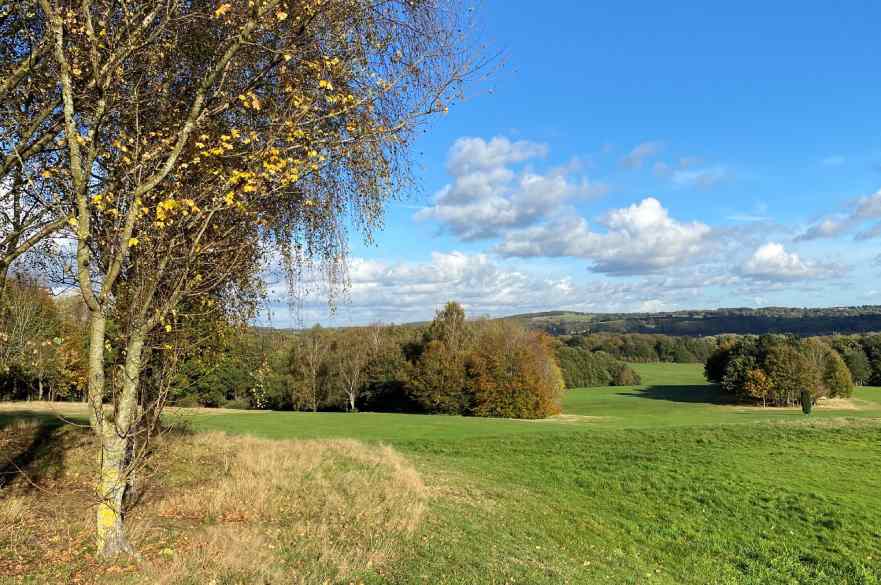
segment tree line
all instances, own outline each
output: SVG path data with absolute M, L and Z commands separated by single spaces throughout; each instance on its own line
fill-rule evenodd
M 201 339 L 180 356 L 168 386 L 168 402 L 175 405 L 256 409 L 296 410 L 389 411 L 523 418 L 539 418 L 558 413 L 564 384 L 555 353 L 556 342 L 544 334 L 530 331 L 511 321 L 467 320 L 460 304 L 448 303 L 428 326 L 373 325 L 340 329 L 315 327 L 295 333 L 207 323 Z M 10 284 L 10 300 L 0 322 L 0 347 L 3 369 L 0 373 L 0 397 L 9 400 L 84 400 L 86 388 L 88 341 L 82 307 L 69 298 L 55 299 L 34 282 L 20 281 Z M 144 364 L 148 379 L 163 368 L 162 354 L 151 354 Z M 109 345 L 117 340 L 116 324 L 110 322 Z M 601 383 L 608 378 L 598 378 L 586 386 Z M 119 359 L 112 351 L 106 358 Z M 191 336 L 199 329 L 191 326 Z
M 839 334 L 863 334 L 881 331 L 881 306 L 869 306 L 810 308 L 769 307 L 761 308 L 724 308 L 712 310 L 688 310 L 658 313 L 632 313 L 598 314 L 558 311 L 520 315 L 516 317 L 531 328 L 543 330 L 553 335 L 574 335 L 600 333 L 620 334 L 625 333 L 662 334 L 677 336 L 702 336 L 764 334 L 796 334 L 804 337 Z
M 676 337 L 658 334 L 630 334 L 594 333 L 568 336 L 564 339 L 567 346 L 578 348 L 591 352 L 601 351 L 623 361 L 646 363 L 655 362 L 704 363 L 718 345 L 716 337 Z
M 189 359 L 182 365 L 177 403 L 303 410 L 378 410 L 521 418 L 541 418 L 558 413 L 564 385 L 550 338 L 510 322 L 482 320 L 468 321 L 461 305 L 451 302 L 438 312 L 431 324 L 423 327 L 376 324 L 335 330 L 316 327 L 292 335 L 275 332 L 255 332 L 237 340 L 218 357 L 209 353 Z

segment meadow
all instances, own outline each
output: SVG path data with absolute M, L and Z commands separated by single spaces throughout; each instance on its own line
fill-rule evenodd
M 852 400 L 824 403 L 809 418 L 796 409 L 766 409 L 726 403 L 703 379 L 701 366 L 689 364 L 637 364 L 643 386 L 579 389 L 567 391 L 562 415 L 542 422 L 376 413 L 174 413 L 191 430 L 164 470 L 165 486 L 147 505 L 162 521 L 142 531 L 140 549 L 148 566 L 100 567 L 67 540 L 70 554 L 58 560 L 53 575 L 134 582 L 224 583 L 281 582 L 391 584 L 554 584 L 567 583 L 871 584 L 881 582 L 881 388 L 859 388 Z M 20 529 L 15 536 L 0 532 L 1 568 L 17 575 L 1 582 L 43 582 L 50 569 L 23 557 L 12 559 L 11 538 L 20 552 L 26 540 Z M 26 525 L 29 492 L 21 485 L 12 497 L 24 511 L 5 524 Z M 217 564 L 200 551 L 221 551 L 240 560 L 236 564 Z M 0 417 L 7 431 L 28 416 L 18 412 Z M 201 489 L 204 496 L 168 495 Z

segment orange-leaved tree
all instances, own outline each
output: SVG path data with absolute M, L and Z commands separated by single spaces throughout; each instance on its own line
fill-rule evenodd
M 552 339 L 542 333 L 528 331 L 512 321 L 496 321 L 483 324 L 473 351 L 469 356 L 467 365 L 470 391 L 473 397 L 473 413 L 478 416 L 522 418 L 543 418 L 560 412 L 560 403 L 564 387 L 563 379 L 553 350 Z

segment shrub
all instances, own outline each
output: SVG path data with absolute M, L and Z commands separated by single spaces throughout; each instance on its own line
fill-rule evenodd
M 806 389 L 801 391 L 800 399 L 802 410 L 805 415 L 810 415 L 812 411 L 814 398 L 809 390 Z

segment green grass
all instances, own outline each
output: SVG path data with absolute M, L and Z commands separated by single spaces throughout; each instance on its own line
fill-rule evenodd
M 417 536 L 390 568 L 362 576 L 368 585 L 453 584 L 749 584 L 881 584 L 881 388 L 859 388 L 850 409 L 819 409 L 809 418 L 796 409 L 760 409 L 727 403 L 703 379 L 700 365 L 636 364 L 644 384 L 636 387 L 576 389 L 566 393 L 562 417 L 541 422 L 375 413 L 235 413 L 186 416 L 194 428 L 275 438 L 345 437 L 391 444 L 417 466 L 431 492 L 430 510 Z
M 390 443 L 413 460 L 438 493 L 420 539 L 388 573 L 366 577 L 368 583 L 515 583 L 538 584 L 576 583 L 873 584 L 881 580 L 881 389 L 860 388 L 854 400 L 861 410 L 818 410 L 809 418 L 795 410 L 745 408 L 720 401 L 714 388 L 704 383 L 700 366 L 667 364 L 636 365 L 645 385 L 637 387 L 577 389 L 566 395 L 562 420 L 536 422 L 386 414 L 318 414 L 264 413 L 206 416 L 193 420 L 196 427 L 272 437 L 346 437 Z

